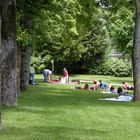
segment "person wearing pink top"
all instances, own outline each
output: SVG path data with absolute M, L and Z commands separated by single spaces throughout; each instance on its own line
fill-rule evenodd
M 133 90 L 134 88 L 134 87 L 130 85 L 126 82 L 122 82 L 122 86 L 123 90 L 127 91 L 128 90 Z
M 65 79 L 65 82 L 68 83 L 69 83 L 69 76 L 68 72 L 66 68 L 64 68 L 63 71 L 63 75 Z

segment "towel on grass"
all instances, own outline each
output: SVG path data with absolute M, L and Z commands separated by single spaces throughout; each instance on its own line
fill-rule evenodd
M 132 101 L 133 100 L 133 96 L 124 96 L 122 95 L 120 96 L 116 98 L 117 97 L 111 98 L 104 98 L 98 100 L 103 100 L 116 101 Z

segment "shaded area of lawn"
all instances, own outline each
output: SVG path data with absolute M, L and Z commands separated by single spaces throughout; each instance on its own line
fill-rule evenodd
M 137 140 L 140 138 L 139 134 L 140 124 L 140 103 L 128 102 L 121 102 L 101 101 L 97 99 L 101 98 L 110 97 L 114 97 L 115 95 L 102 94 L 97 91 L 88 91 L 74 90 L 70 88 L 76 85 L 66 85 L 48 84 L 42 83 L 39 79 L 38 81 L 39 85 L 35 86 L 31 86 L 26 92 L 22 92 L 19 98 L 19 105 L 14 108 L 3 107 L 3 125 L 4 129 L 0 133 L 0 139 L 3 140 L 66 140 L 115 140 L 125 140 L 123 139 L 132 140 Z

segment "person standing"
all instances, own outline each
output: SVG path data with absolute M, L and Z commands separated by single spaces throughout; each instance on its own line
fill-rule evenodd
M 47 82 L 51 79 L 52 71 L 48 69 L 44 69 L 42 72 L 42 73 L 44 77 L 44 82 Z
M 35 79 L 34 81 L 35 73 L 36 73 L 35 70 L 35 65 L 33 64 L 31 64 L 30 68 L 30 72 L 29 77 L 30 75 L 29 84 L 35 85 Z
M 63 69 L 63 74 L 65 81 L 65 83 L 69 83 L 69 76 L 68 72 L 66 68 Z

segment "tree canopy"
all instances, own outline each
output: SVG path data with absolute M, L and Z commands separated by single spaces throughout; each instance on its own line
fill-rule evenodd
M 109 52 L 114 48 L 126 55 L 129 55 L 130 58 L 132 54 L 133 34 L 133 28 L 134 24 L 133 20 L 134 14 L 134 6 L 131 0 L 127 0 L 123 1 L 119 0 L 116 3 L 112 0 L 77 0 L 79 1 L 71 0 L 54 0 L 31 1 L 27 2 L 26 0 L 22 1 L 17 0 L 17 38 L 20 43 L 26 48 L 32 40 L 31 46 L 33 50 L 32 55 L 32 62 L 30 63 L 35 63 L 38 68 L 38 73 L 45 67 L 51 67 L 51 60 L 55 61 L 55 72 L 61 72 L 62 68 L 66 67 L 70 68 L 72 73 L 85 72 L 89 72 L 89 70 L 95 67 L 99 66 L 107 60 Z M 22 18 L 26 13 L 32 13 L 33 18 L 32 31 L 29 31 L 23 26 L 24 18 Z

